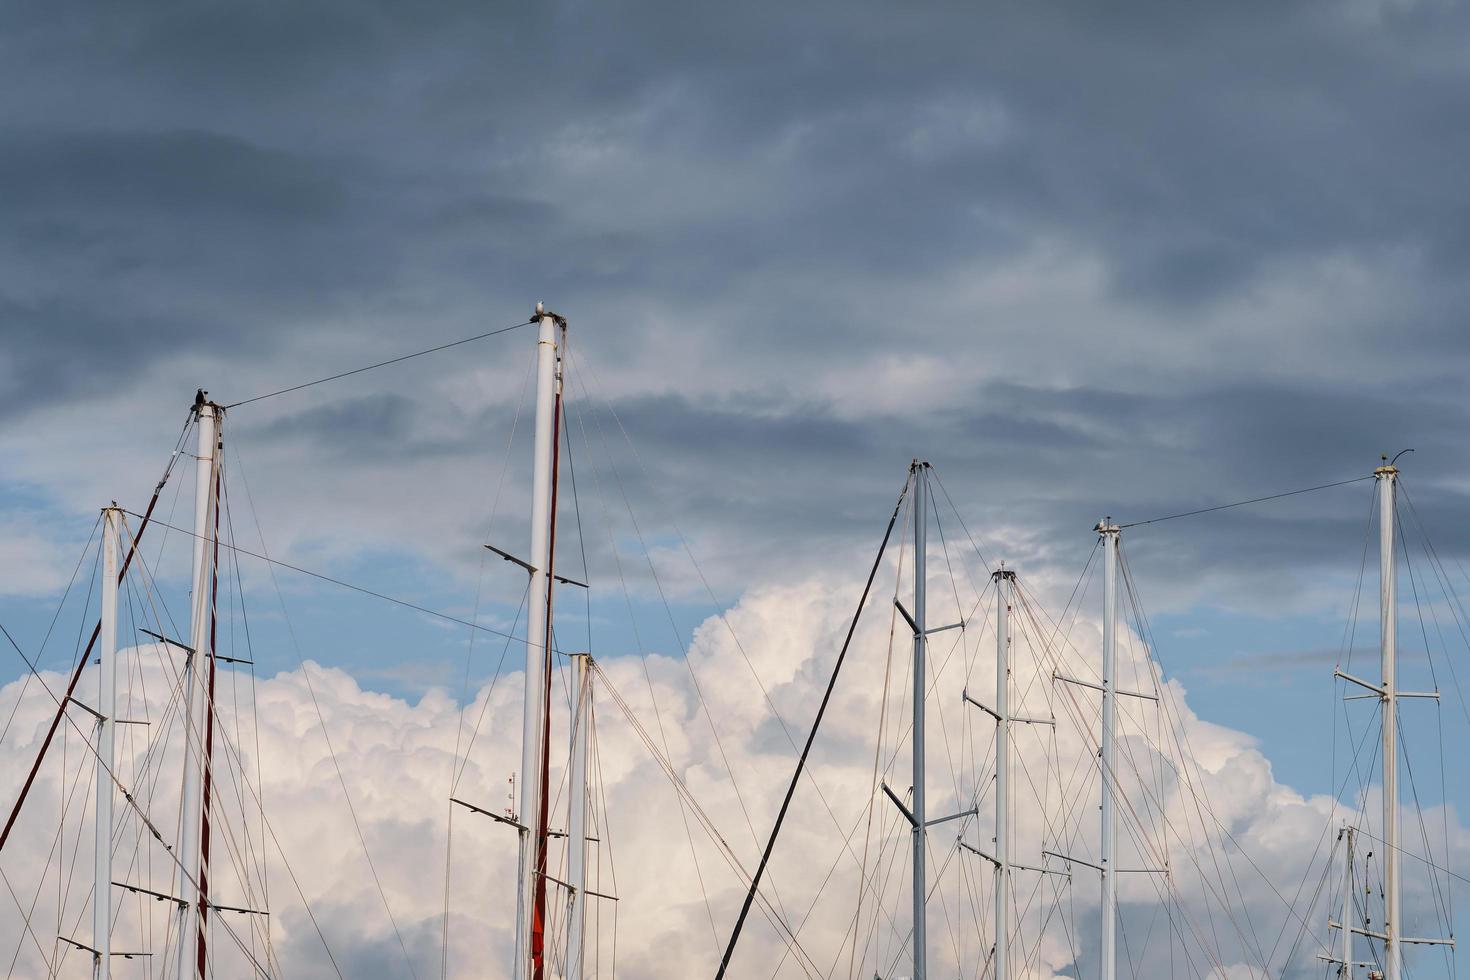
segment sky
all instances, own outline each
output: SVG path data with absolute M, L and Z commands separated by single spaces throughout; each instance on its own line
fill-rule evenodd
M 593 593 L 565 616 L 609 663 L 650 653 L 681 660 L 702 624 L 767 592 L 829 595 L 835 623 L 848 612 L 911 458 L 931 460 L 953 504 L 947 542 L 1019 569 L 1055 616 L 1087 566 L 1100 517 L 1132 522 L 1361 476 L 1402 448 L 1410 563 L 1424 594 L 1405 615 L 1405 685 L 1457 691 L 1441 705 L 1405 708 L 1412 745 L 1464 739 L 1470 719 L 1457 692 L 1467 661 L 1418 526 L 1463 594 L 1470 508 L 1465 454 L 1467 148 L 1469 16 L 1461 5 L 1435 0 L 1342 0 L 1338 3 L 926 5 L 417 4 L 8 5 L 0 13 L 0 412 L 0 620 L 44 670 L 66 669 L 82 625 L 90 530 L 109 500 L 141 511 L 174 446 L 197 387 L 228 403 L 520 322 L 540 300 L 570 321 L 570 424 L 581 527 L 565 563 L 586 569 Z M 529 333 L 523 330 L 231 410 L 226 419 L 231 528 L 240 546 L 449 615 L 513 632 L 520 583 L 480 545 L 525 549 Z M 1247 740 L 1267 768 L 1262 793 L 1332 794 L 1343 775 L 1333 664 L 1374 662 L 1373 555 L 1355 613 L 1373 484 L 1365 482 L 1125 531 L 1125 549 L 1159 662 L 1201 722 Z M 495 677 L 500 648 L 451 623 L 242 556 L 237 589 L 252 612 L 260 676 L 301 677 L 305 659 L 338 679 L 344 702 L 447 717 Z M 154 561 L 162 588 L 178 592 L 188 567 L 182 534 L 171 531 Z M 159 506 L 182 527 L 189 510 L 176 472 Z M 1449 754 L 1449 801 L 1463 809 L 1469 773 Z M 81 583 L 42 644 L 75 567 Z M 1101 601 L 1095 580 L 1081 594 L 1092 619 Z M 0 678 L 27 674 L 13 655 Z

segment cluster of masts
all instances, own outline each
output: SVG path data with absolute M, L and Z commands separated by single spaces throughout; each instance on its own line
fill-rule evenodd
M 1039 865 L 1026 864 L 1012 858 L 1010 833 L 1012 748 L 1011 727 L 1015 724 L 1054 726 L 1055 720 L 1012 715 L 1009 696 L 1011 635 L 1010 617 L 1013 610 L 1016 573 L 1002 562 L 992 575 L 996 588 L 996 695 L 993 707 L 962 691 L 963 702 L 991 716 L 996 726 L 995 747 L 994 854 L 961 841 L 959 846 L 990 862 L 994 871 L 992 978 L 1006 980 L 1012 978 L 1012 876 L 1017 872 L 1041 874 L 1070 874 L 1045 863 L 1048 858 L 1060 859 L 1068 869 L 1076 863 L 1097 871 L 1101 889 L 1101 980 L 1116 980 L 1117 875 L 1127 870 L 1167 873 L 1167 869 L 1120 869 L 1116 866 L 1117 838 L 1116 821 L 1117 790 L 1115 701 L 1119 695 L 1157 700 L 1157 695 L 1118 689 L 1117 684 L 1119 526 L 1106 519 L 1095 526 L 1103 547 L 1104 604 L 1102 670 L 1099 684 L 1056 674 L 1056 680 L 1096 690 L 1101 698 L 1100 774 L 1100 851 L 1097 863 L 1054 851 L 1043 851 Z M 912 612 L 897 604 L 913 635 L 913 680 L 912 808 L 885 785 L 883 790 L 909 823 L 912 834 L 913 980 L 928 978 L 927 900 L 928 830 L 933 826 L 977 813 L 975 808 L 931 819 L 925 809 L 926 740 L 925 704 L 927 637 L 965 624 L 927 628 L 926 568 L 929 464 L 915 460 L 911 465 L 913 500 L 914 591 Z
M 211 837 L 210 824 L 215 718 L 217 579 L 223 409 L 200 391 L 196 395 L 192 416 L 197 438 L 194 522 L 189 643 L 152 633 L 156 640 L 184 652 L 183 707 L 185 739 L 179 837 L 176 846 L 167 850 L 177 865 L 178 895 L 161 893 L 113 879 L 114 802 L 117 792 L 132 804 L 133 798 L 116 776 L 116 725 L 132 723 L 116 717 L 118 662 L 118 590 L 135 555 L 164 481 L 159 485 L 136 533 L 129 532 L 124 511 L 114 503 L 102 511 L 102 571 L 99 624 L 93 640 L 98 651 L 99 702 L 91 708 L 75 698 L 75 688 L 93 647 L 82 657 L 9 820 L 12 826 L 68 705 L 80 706 L 96 724 L 95 831 L 92 935 L 90 944 L 68 936 L 61 940 L 92 955 L 94 978 L 108 980 L 113 957 L 152 956 L 144 951 L 115 951 L 112 947 L 114 887 L 172 902 L 177 914 L 174 976 L 205 978 L 208 967 L 208 918 L 212 909 L 263 915 L 255 910 L 212 904 L 209 891 Z M 127 542 L 127 555 L 118 562 L 124 537 Z
M 525 560 L 492 548 L 529 574 L 522 751 L 519 792 L 512 786 L 513 815 L 488 814 L 518 831 L 519 844 L 514 980 L 546 980 L 549 974 L 547 942 L 548 841 L 551 836 L 547 787 L 550 759 L 554 584 L 584 585 L 555 574 L 557 491 L 567 321 L 538 304 L 533 321 L 538 325 L 530 552 Z M 1002 565 L 992 573 L 997 593 L 995 704 L 989 706 L 964 692 L 964 702 L 992 716 L 996 726 L 994 853 L 961 844 L 994 866 L 993 980 L 1013 980 L 1011 880 L 1016 873 L 1060 873 L 1047 859 L 1091 867 L 1100 877 L 1100 980 L 1116 980 L 1117 875 L 1127 872 L 1168 873 L 1168 868 L 1117 868 L 1116 698 L 1158 698 L 1117 687 L 1119 526 L 1106 518 L 1095 527 L 1103 548 L 1103 639 L 1100 683 L 1055 675 L 1056 680 L 1093 689 L 1101 696 L 1099 852 L 1097 863 L 1049 850 L 1033 865 L 1016 860 L 1009 841 L 1011 725 L 1053 725 L 1053 720 L 1013 715 L 1009 701 L 1011 621 L 1016 573 Z M 171 896 L 178 913 L 177 977 L 206 977 L 209 867 L 216 585 L 223 409 L 200 391 L 194 405 L 197 442 L 189 643 L 158 637 L 187 653 L 184 685 L 185 749 L 179 842 L 173 853 L 182 894 Z M 1396 657 L 1397 605 L 1394 548 L 1396 467 L 1389 462 L 1376 470 L 1380 533 L 1380 683 L 1335 672 L 1382 703 L 1383 921 L 1376 929 L 1354 907 L 1355 828 L 1345 825 L 1338 835 L 1343 907 L 1329 926 L 1341 937 L 1337 954 L 1323 957 L 1349 979 L 1359 967 L 1376 968 L 1368 977 L 1402 980 L 1404 945 L 1453 945 L 1453 939 L 1410 937 L 1402 934 L 1397 731 L 1398 699 L 1438 697 L 1438 693 L 1398 691 Z M 117 671 L 118 587 L 138 540 L 128 534 L 124 511 L 114 504 L 103 511 L 99 702 L 88 710 L 97 725 L 96 845 L 92 942 L 66 941 L 92 954 L 96 977 L 107 980 L 113 956 L 149 955 L 111 949 L 112 842 L 114 782 Z M 925 585 L 929 465 L 916 459 L 910 467 L 915 562 L 912 608 L 896 605 L 913 634 L 912 785 L 909 804 L 885 785 L 881 787 L 909 825 L 912 835 L 913 979 L 927 980 L 927 835 L 934 825 L 975 814 L 975 808 L 931 818 L 926 803 L 926 660 L 929 636 L 964 624 L 929 627 Z M 587 762 L 592 670 L 589 653 L 570 654 L 575 698 L 571 716 L 567 872 L 567 922 L 562 977 L 583 980 L 586 900 L 603 897 L 587 889 Z M 1354 937 L 1370 937 L 1382 944 L 1382 966 L 1355 958 Z M 75 677 L 62 706 L 74 702 Z M 125 535 L 130 549 L 118 568 Z
M 1354 827 L 1345 824 L 1339 834 L 1342 904 L 1338 918 L 1327 923 L 1339 936 L 1338 954 L 1319 957 L 1336 966 L 1341 980 L 1352 980 L 1358 968 L 1368 968 L 1368 980 L 1402 980 L 1405 945 L 1454 945 L 1454 939 L 1406 936 L 1403 931 L 1400 826 L 1399 761 L 1397 707 L 1400 698 L 1439 698 L 1438 692 L 1400 692 L 1397 682 L 1397 589 L 1394 533 L 1398 468 L 1386 461 L 1373 472 L 1377 486 L 1380 563 L 1380 644 L 1382 679 L 1377 684 L 1338 670 L 1334 674 L 1370 693 L 1351 698 L 1377 698 L 1382 708 L 1383 923 L 1375 928 L 1354 898 Z M 1157 694 L 1120 689 L 1117 684 L 1119 526 L 1108 517 L 1095 526 L 1103 548 L 1103 628 L 1100 684 L 1055 674 L 1054 680 L 1094 689 L 1101 695 L 1100 776 L 1100 854 L 1097 862 L 1048 850 L 1042 856 L 1092 868 L 1100 876 L 1100 980 L 1115 980 L 1117 974 L 1118 874 L 1134 872 L 1169 874 L 1168 868 L 1118 868 L 1116 810 L 1118 799 L 1115 704 L 1118 696 L 1157 700 Z M 1009 620 L 1016 573 L 1003 564 L 992 574 L 997 588 L 996 705 L 987 706 L 964 692 L 964 700 L 995 720 L 995 854 L 961 843 L 961 847 L 980 855 L 994 866 L 993 980 L 1012 980 L 1010 877 L 1016 872 L 1053 873 L 1054 867 L 1024 865 L 1011 859 L 1009 839 L 1011 724 L 1055 724 L 1051 720 L 1013 716 L 1009 707 Z M 908 808 L 887 786 L 882 787 L 909 823 L 913 833 L 913 980 L 927 979 L 927 834 L 929 827 L 975 811 L 929 819 L 924 808 L 925 754 L 924 685 L 927 636 L 953 627 L 926 628 L 925 580 L 927 463 L 912 463 L 915 560 L 913 610 L 899 609 L 913 632 L 913 806 Z M 1355 959 L 1355 937 L 1368 937 L 1380 943 L 1381 960 Z

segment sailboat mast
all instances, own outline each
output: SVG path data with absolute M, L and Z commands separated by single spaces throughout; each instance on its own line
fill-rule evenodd
M 1100 831 L 1101 927 L 1101 980 L 1115 980 L 1117 915 L 1115 860 L 1116 833 L 1115 824 L 1115 706 L 1117 615 L 1118 608 L 1117 569 L 1120 528 L 1106 520 L 1097 526 L 1104 548 L 1104 588 L 1100 770 L 1101 776 Z
M 913 676 L 912 808 L 913 856 L 913 946 L 914 980 L 927 980 L 927 961 L 926 896 L 927 892 L 926 847 L 925 753 L 926 749 L 925 708 L 926 682 L 926 531 L 928 504 L 927 463 L 914 462 L 914 607 L 912 615 L 914 623 Z
M 1394 540 L 1396 480 L 1398 469 L 1387 464 L 1375 470 L 1379 503 L 1380 543 L 1380 612 L 1382 683 L 1383 832 L 1386 852 L 1383 857 L 1385 917 L 1384 928 L 1385 980 L 1400 980 L 1402 967 L 1400 900 L 1401 896 L 1399 849 L 1399 796 L 1398 789 L 1396 640 L 1397 606 Z
M 997 589 L 997 602 L 996 741 L 995 858 L 995 933 L 994 980 L 1009 980 L 1010 887 L 1011 865 L 1009 842 L 1009 781 L 1011 758 L 1009 692 L 1009 617 L 1011 609 L 1015 572 L 1001 568 L 994 573 Z
M 544 887 L 546 866 L 545 801 L 546 738 L 550 672 L 551 539 L 553 503 L 553 472 L 557 454 L 556 427 L 560 386 L 557 328 L 561 319 L 538 304 L 536 311 L 538 326 L 536 405 L 532 492 L 530 565 L 532 569 L 529 582 L 521 774 L 519 878 L 517 892 L 516 959 L 515 976 L 520 980 L 542 980 L 543 964 Z
M 1352 957 L 1354 944 L 1353 915 L 1353 879 L 1352 875 L 1354 840 L 1354 830 L 1352 826 L 1345 823 L 1340 834 L 1342 846 L 1342 890 L 1340 920 L 1341 964 L 1338 975 L 1346 980 L 1352 977 Z
M 210 859 L 211 853 L 211 817 L 213 786 L 213 753 L 216 718 L 216 691 L 217 671 L 218 583 L 220 500 L 222 485 L 222 473 L 218 465 L 215 471 L 210 601 L 209 606 L 209 650 L 207 660 L 207 684 L 205 701 L 204 740 L 198 881 L 198 927 L 196 935 L 196 968 L 198 979 L 203 980 L 207 971 L 207 948 Z
M 204 964 L 196 959 L 204 922 L 199 914 L 200 886 L 201 783 L 205 761 L 202 741 L 206 725 L 208 669 L 212 657 L 211 636 L 215 551 L 214 546 L 217 475 L 222 444 L 222 408 L 208 400 L 202 390 L 197 393 L 195 403 L 197 435 L 194 540 L 189 650 L 185 678 L 185 754 L 180 816 L 179 856 L 181 869 L 180 894 L 180 928 L 178 934 L 176 976 L 181 980 L 190 974 L 190 953 L 196 953 L 194 976 L 204 977 Z
M 568 926 L 565 980 L 582 980 L 584 971 L 584 937 L 587 903 L 586 830 L 587 808 L 587 763 L 592 715 L 590 655 L 586 653 L 571 654 L 573 689 L 575 693 L 569 780 L 568 859 L 568 882 L 570 886 L 570 916 Z
M 115 735 L 118 575 L 118 546 L 121 510 L 114 506 L 104 509 L 99 684 L 97 711 L 97 758 L 95 800 L 95 838 L 93 920 L 93 946 L 95 950 L 97 980 L 108 980 L 110 975 L 111 893 L 113 802 L 113 778 Z

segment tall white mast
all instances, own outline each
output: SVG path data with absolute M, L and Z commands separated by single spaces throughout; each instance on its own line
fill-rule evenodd
M 1097 526 L 1104 548 L 1104 605 L 1103 626 L 1101 740 L 1100 764 L 1101 796 L 1100 876 L 1101 880 L 1101 980 L 1116 980 L 1116 939 L 1117 923 L 1114 808 L 1115 778 L 1115 710 L 1117 615 L 1117 563 L 1120 532 L 1118 526 L 1105 521 Z
M 1342 888 L 1340 929 L 1341 959 L 1339 974 L 1345 980 L 1352 977 L 1352 958 L 1354 945 L 1352 924 L 1353 920 L 1353 873 L 1354 829 L 1345 823 L 1341 831 L 1342 855 Z
M 1438 692 L 1401 692 L 1397 684 L 1396 645 L 1397 609 L 1395 542 L 1397 468 L 1390 462 L 1374 470 L 1377 485 L 1380 552 L 1380 636 L 1382 679 L 1381 686 L 1336 669 L 1334 674 L 1377 695 L 1382 708 L 1382 789 L 1384 922 L 1382 932 L 1355 925 L 1347 919 L 1351 908 L 1344 903 L 1344 921 L 1337 924 L 1344 931 L 1344 975 L 1351 975 L 1351 933 L 1355 933 L 1379 939 L 1383 944 L 1384 980 L 1402 980 L 1404 945 L 1454 945 L 1454 940 L 1404 936 L 1401 900 L 1400 805 L 1398 786 L 1397 705 L 1401 698 L 1439 698 Z M 1351 844 L 1345 845 L 1351 862 Z M 1351 864 L 1346 872 L 1350 881 Z
M 110 975 L 111 893 L 113 802 L 113 784 L 116 690 L 118 568 L 118 545 L 121 511 L 114 506 L 104 509 L 99 686 L 97 710 L 97 752 L 95 814 L 95 863 L 93 911 L 93 944 L 95 951 L 97 980 L 108 980 Z
M 1103 539 L 1103 751 L 1101 755 L 1101 772 L 1103 776 L 1103 799 L 1099 808 L 1103 814 L 1103 834 L 1100 845 L 1101 864 L 1103 868 L 1103 980 L 1113 980 L 1117 975 L 1117 872 L 1114 862 L 1117 846 L 1117 829 L 1113 825 L 1113 794 L 1117 771 L 1113 710 L 1114 706 L 1114 689 L 1117 685 L 1117 545 L 1119 541 L 1119 526 L 1105 522 L 1097 527 Z
M 1385 980 L 1400 980 L 1402 967 L 1400 900 L 1399 819 L 1397 732 L 1396 636 L 1397 606 L 1394 543 L 1395 501 L 1397 469 L 1390 464 L 1375 470 L 1379 504 L 1380 540 L 1380 612 L 1382 683 L 1383 822 L 1385 853 L 1383 858 L 1385 917 L 1384 928 Z
M 575 695 L 569 780 L 568 859 L 568 882 L 570 886 L 570 917 L 568 925 L 565 980 L 582 980 L 584 971 L 584 934 L 587 908 L 586 825 L 588 805 L 587 782 L 587 761 L 592 714 L 590 655 L 586 653 L 571 654 Z
M 926 899 L 927 895 L 926 848 L 927 838 L 925 787 L 925 761 L 926 739 L 925 715 L 926 677 L 926 532 L 928 503 L 927 473 L 928 463 L 914 463 L 914 609 L 912 615 L 914 630 L 913 666 L 912 821 L 913 843 L 913 946 L 914 980 L 927 980 L 927 956 Z
M 538 876 L 538 829 L 544 793 L 542 762 L 544 747 L 546 687 L 550 663 L 548 608 L 551 585 L 549 574 L 553 471 L 557 450 L 554 434 L 559 383 L 557 330 L 559 318 L 538 304 L 535 312 L 539 328 L 536 371 L 537 375 L 531 521 L 530 578 L 528 600 L 521 774 L 519 876 L 517 892 L 516 957 L 515 976 L 521 980 L 533 980 L 533 936 Z
M 1048 855 L 1068 862 L 1084 864 L 1099 872 L 1101 885 L 1100 928 L 1100 980 L 1116 980 L 1117 900 L 1117 875 L 1123 871 L 1116 864 L 1117 833 L 1115 824 L 1117 787 L 1116 746 L 1116 698 L 1125 696 L 1158 702 L 1159 694 L 1120 689 L 1117 684 L 1118 594 L 1118 571 L 1121 528 L 1108 518 L 1096 525 L 1094 531 L 1100 535 L 1104 556 L 1104 596 L 1102 669 L 1101 684 L 1053 673 L 1053 679 L 1097 690 L 1101 693 L 1101 727 L 1099 757 L 1100 785 L 1100 843 L 1098 864 L 1054 851 L 1043 851 Z M 1136 873 L 1169 874 L 1166 861 L 1162 868 L 1125 869 Z
M 192 973 L 202 978 L 204 965 L 196 962 L 190 970 L 202 925 L 199 909 L 201 811 L 200 800 L 204 760 L 203 744 L 207 693 L 208 660 L 211 655 L 211 606 L 213 590 L 215 525 L 213 515 L 222 438 L 219 423 L 223 411 L 199 392 L 195 403 L 197 436 L 193 563 L 189 650 L 186 662 L 185 693 L 185 755 L 180 816 L 179 858 L 181 867 L 180 896 L 180 928 L 178 933 L 176 978 L 183 980 Z
M 1001 568 L 994 573 L 997 589 L 997 620 L 996 721 L 995 880 L 994 884 L 995 930 L 994 979 L 1009 980 L 1010 897 L 1011 859 L 1009 843 L 1009 780 L 1011 760 L 1009 690 L 1009 622 L 1015 573 Z
M 927 818 L 925 784 L 925 760 L 926 740 L 925 717 L 927 635 L 965 626 L 963 621 L 931 629 L 926 629 L 926 550 L 929 491 L 927 483 L 929 464 L 915 459 L 910 469 L 913 486 L 913 513 L 915 557 L 914 574 L 914 608 L 911 614 L 895 597 L 895 606 L 913 631 L 912 806 L 908 806 L 885 782 L 882 790 L 910 824 L 913 836 L 913 931 L 913 980 L 927 980 L 927 934 L 926 909 L 927 887 L 927 827 L 975 814 L 975 807 L 932 819 Z
M 966 691 L 963 695 L 964 701 L 991 715 L 996 724 L 995 777 L 995 854 L 990 854 L 961 840 L 959 846 L 991 862 L 994 867 L 994 980 L 1010 980 L 1011 886 L 1014 869 L 1050 874 L 1050 869 L 1014 862 L 1010 846 L 1010 779 L 1012 764 L 1011 730 L 1013 721 L 1028 724 L 1054 725 L 1053 720 L 1013 715 L 1010 708 L 1010 615 L 1013 609 L 1016 574 L 1003 565 L 992 574 L 997 587 L 996 651 L 996 704 L 993 708 L 975 699 Z

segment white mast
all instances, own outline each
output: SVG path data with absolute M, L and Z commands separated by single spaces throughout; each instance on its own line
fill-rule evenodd
M 584 935 L 587 905 L 586 836 L 587 800 L 587 761 L 592 715 L 590 653 L 577 653 L 570 656 L 573 672 L 573 689 L 576 693 L 572 730 L 571 758 L 569 779 L 568 862 L 568 882 L 570 886 L 570 916 L 568 928 L 565 980 L 582 980 L 584 969 Z
M 1011 723 L 1054 725 L 1051 719 L 1013 716 L 1009 704 L 1010 656 L 1010 615 L 1012 611 L 1016 574 L 1003 566 L 993 573 L 997 589 L 996 706 L 992 708 L 964 693 L 963 700 L 989 714 L 996 722 L 995 777 L 995 854 L 990 854 L 961 840 L 959 846 L 991 862 L 995 869 L 994 892 L 994 980 L 1010 980 L 1011 880 L 1016 869 L 1050 874 L 1050 869 L 1015 862 L 1012 858 L 1010 844 L 1010 777 L 1012 764 Z
M 912 615 L 914 631 L 913 666 L 912 824 L 913 840 L 913 948 L 914 980 L 927 980 L 927 959 L 926 898 L 927 894 L 926 849 L 925 751 L 926 747 L 925 710 L 926 680 L 926 562 L 927 476 L 928 463 L 914 463 L 914 609 Z
M 1094 526 L 1094 531 L 1100 535 L 1104 553 L 1104 596 L 1102 669 L 1101 684 L 1053 673 L 1054 679 L 1100 691 L 1102 698 L 1100 748 L 1098 753 L 1100 778 L 1100 844 L 1098 864 L 1054 851 L 1042 852 L 1068 862 L 1084 864 L 1099 872 L 1101 883 L 1100 932 L 1100 980 L 1116 980 L 1117 899 L 1116 888 L 1118 874 L 1125 870 L 1131 873 L 1168 874 L 1167 862 L 1160 868 L 1119 869 L 1116 865 L 1117 833 L 1115 823 L 1117 787 L 1116 749 L 1116 698 L 1121 695 L 1158 702 L 1158 694 L 1119 689 L 1117 684 L 1118 594 L 1118 569 L 1121 528 L 1108 518 Z
M 531 523 L 530 578 L 528 601 L 521 777 L 519 878 L 517 891 L 516 958 L 515 976 L 521 980 L 532 980 L 532 939 L 537 879 L 537 831 L 545 789 L 542 774 L 543 736 L 545 729 L 545 693 L 549 667 L 548 618 L 552 483 L 552 473 L 557 450 L 554 435 L 558 381 L 557 317 L 537 303 L 536 316 L 539 325 Z
M 97 710 L 97 766 L 96 770 L 93 944 L 95 951 L 97 980 L 108 980 L 110 973 L 111 893 L 114 747 L 115 725 L 118 576 L 118 545 L 121 511 L 115 506 L 104 509 L 99 686 Z
M 1101 880 L 1101 980 L 1116 980 L 1116 933 L 1117 925 L 1114 806 L 1115 758 L 1115 711 L 1117 616 L 1117 563 L 1120 529 L 1114 524 L 1103 522 L 1097 528 L 1104 544 L 1104 608 L 1103 625 L 1101 750 L 1100 754 L 1101 798 L 1100 876 Z
M 1398 759 L 1397 748 L 1396 633 L 1397 607 L 1394 544 L 1395 498 L 1397 469 L 1390 464 L 1375 470 L 1379 504 L 1380 540 L 1380 612 L 1382 683 L 1383 822 L 1385 853 L 1383 858 L 1385 918 L 1384 928 L 1385 980 L 1400 980 L 1402 967 L 1400 898 Z
M 927 635 L 965 626 L 963 621 L 926 630 L 926 544 L 928 497 L 927 474 L 931 464 L 914 459 L 912 463 L 915 564 L 914 569 L 914 609 L 911 614 L 895 597 L 895 606 L 913 631 L 912 807 L 908 806 L 885 782 L 882 790 L 910 824 L 913 836 L 913 931 L 913 980 L 927 980 L 927 935 L 926 908 L 927 886 L 927 827 L 976 814 L 974 805 L 959 812 L 932 819 L 927 819 L 925 785 L 925 716 Z
M 211 655 L 211 603 L 213 591 L 215 530 L 213 516 L 221 441 L 219 426 L 222 410 L 199 391 L 195 404 L 197 431 L 195 518 L 189 652 L 186 659 L 185 698 L 185 755 L 180 817 L 179 857 L 181 870 L 180 893 L 180 926 L 177 945 L 177 979 L 182 980 L 192 972 L 203 977 L 203 964 L 190 968 L 202 923 L 199 916 L 200 846 L 201 823 L 200 798 L 204 758 L 203 742 L 207 693 L 208 660 Z
M 1382 680 L 1381 686 L 1336 669 L 1334 674 L 1377 695 L 1382 708 L 1382 787 L 1384 923 L 1382 933 L 1355 925 L 1346 918 L 1351 909 L 1344 904 L 1344 921 L 1338 924 L 1345 934 L 1343 961 L 1349 961 L 1352 932 L 1379 939 L 1383 944 L 1384 980 L 1402 980 L 1404 945 L 1454 945 L 1454 940 L 1404 936 L 1401 906 L 1401 870 L 1400 853 L 1397 728 L 1397 703 L 1400 698 L 1439 698 L 1438 692 L 1400 692 L 1397 683 L 1396 648 L 1397 607 L 1395 541 L 1397 468 L 1390 462 L 1375 469 L 1380 527 L 1380 632 Z M 1345 975 L 1351 975 L 1351 963 L 1344 967 Z M 1351 876 L 1351 864 L 1346 874 Z
M 996 726 L 995 875 L 995 948 L 993 977 L 997 980 L 1009 980 L 1010 892 L 1011 862 L 1009 843 L 1010 710 L 1009 705 L 1009 618 L 1015 573 L 1002 568 L 993 574 L 997 585 L 997 617 Z
M 1339 975 L 1345 980 L 1352 977 L 1353 931 L 1353 878 L 1352 874 L 1353 860 L 1354 829 L 1345 823 L 1340 834 L 1342 843 L 1342 874 L 1341 923 L 1340 936 L 1342 961 L 1340 965 Z

